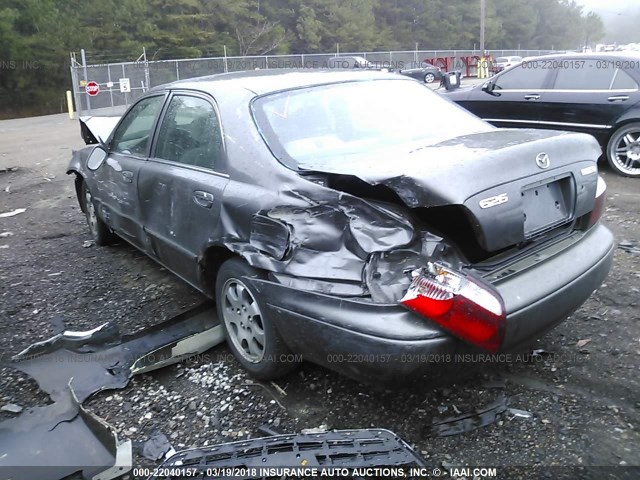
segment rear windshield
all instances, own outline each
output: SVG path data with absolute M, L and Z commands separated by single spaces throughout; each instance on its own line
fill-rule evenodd
M 294 163 L 301 168 L 315 164 L 320 159 L 325 160 L 348 159 L 350 155 L 377 151 L 383 148 L 405 147 L 411 149 L 429 145 L 458 136 L 493 129 L 490 125 L 421 84 L 412 80 L 388 80 L 362 81 L 318 86 L 286 91 L 261 97 L 253 102 L 254 117 L 265 140 L 276 157 L 288 164 Z

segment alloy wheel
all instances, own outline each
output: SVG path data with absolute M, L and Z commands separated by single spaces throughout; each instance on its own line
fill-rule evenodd
M 263 360 L 265 353 L 265 333 L 260 308 L 256 300 L 243 282 L 232 277 L 224 283 L 222 290 L 223 303 L 222 308 L 223 318 L 229 338 L 241 355 L 248 361 L 252 363 L 257 363 Z
M 614 135 L 609 145 L 609 159 L 612 166 L 621 173 L 630 176 L 640 176 L 640 126 L 631 126 L 622 129 Z

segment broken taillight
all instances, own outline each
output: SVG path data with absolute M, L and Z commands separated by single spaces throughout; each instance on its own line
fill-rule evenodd
M 606 188 L 607 189 L 606 183 L 602 177 L 598 176 L 596 195 L 593 209 L 589 215 L 589 218 L 587 224 L 587 229 L 591 227 L 597 223 L 603 214 L 605 207 Z
M 506 320 L 504 304 L 499 294 L 489 286 L 470 276 L 455 272 L 442 265 L 430 262 L 427 266 L 415 272 L 415 277 L 406 294 L 400 301 L 403 305 L 433 321 L 461 339 L 491 352 L 496 352 L 501 346 L 504 335 Z

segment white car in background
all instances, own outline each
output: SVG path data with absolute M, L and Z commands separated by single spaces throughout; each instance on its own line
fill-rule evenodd
M 497 73 L 502 71 L 512 66 L 517 65 L 521 63 L 523 59 L 521 56 L 507 56 L 503 57 L 497 57 L 493 65 L 492 70 L 493 73 Z

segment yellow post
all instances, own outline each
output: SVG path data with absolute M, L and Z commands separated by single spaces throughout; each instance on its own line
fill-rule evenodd
M 74 112 L 73 103 L 72 92 L 68 90 L 67 90 L 66 94 L 68 110 L 69 118 L 73 120 L 74 118 Z
M 487 62 L 486 57 L 483 56 L 478 60 L 477 65 L 477 78 L 486 78 L 488 77 L 488 73 Z

